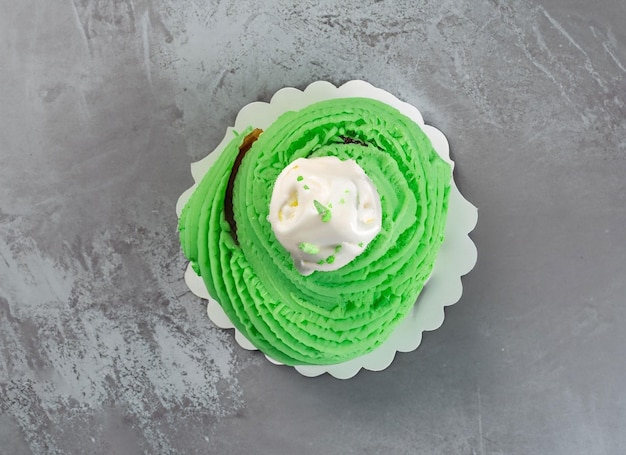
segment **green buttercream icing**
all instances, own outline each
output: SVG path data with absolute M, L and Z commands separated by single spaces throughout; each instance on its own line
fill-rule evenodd
M 339 363 L 370 352 L 384 342 L 412 307 L 430 274 L 443 238 L 451 179 L 451 167 L 438 156 L 427 137 L 415 123 L 390 106 L 374 100 L 361 98 L 346 98 L 319 102 L 296 112 L 286 112 L 261 135 L 244 157 L 234 184 L 233 206 L 239 244 L 234 241 L 224 214 L 224 196 L 230 173 L 243 139 L 253 128 L 248 129 L 232 140 L 204 177 L 184 208 L 179 221 L 180 238 L 185 255 L 203 279 L 211 296 L 219 302 L 233 323 L 254 345 L 274 359 L 289 365 Z M 273 184 L 281 170 L 297 158 L 329 155 L 355 160 L 374 183 L 381 198 L 382 210 L 382 230 L 361 255 L 340 269 L 303 276 L 294 267 L 292 258 L 275 237 L 267 219 Z M 367 145 L 344 142 L 343 137 L 348 137 Z

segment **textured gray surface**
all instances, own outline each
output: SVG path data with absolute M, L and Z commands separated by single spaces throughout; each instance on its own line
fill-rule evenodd
M 545 454 L 626 454 L 625 280 L 626 272 L 626 3 L 620 0 L 594 2 L 454 0 L 440 2 L 284 1 L 65 0 L 60 2 L 0 0 L 0 393 L 0 454 L 82 453 L 357 454 L 367 453 Z M 449 138 L 460 189 L 480 210 L 480 221 L 473 235 L 479 251 L 478 267 L 466 278 L 463 300 L 449 309 L 443 327 L 426 335 L 418 351 L 401 355 L 382 373 L 363 372 L 351 381 L 303 378 L 291 369 L 272 366 L 259 355 L 235 347 L 231 334 L 210 325 L 202 302 L 187 291 L 181 276 L 185 266 L 177 240 L 174 207 L 178 195 L 192 183 L 188 165 L 215 147 L 243 104 L 268 98 L 284 85 L 300 87 L 320 78 L 337 83 L 362 78 L 417 106 Z

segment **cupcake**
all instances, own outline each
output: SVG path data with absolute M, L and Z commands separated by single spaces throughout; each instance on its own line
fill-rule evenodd
M 201 277 L 211 298 L 217 301 L 235 328 L 271 359 L 287 365 L 334 365 L 364 356 L 383 344 L 411 311 L 431 273 L 444 237 L 452 178 L 452 164 L 441 158 L 420 126 L 397 109 L 373 98 L 349 97 L 323 100 L 282 114 L 265 129 L 253 124 L 233 137 L 196 186 L 180 213 L 179 224 L 181 246 L 195 273 Z

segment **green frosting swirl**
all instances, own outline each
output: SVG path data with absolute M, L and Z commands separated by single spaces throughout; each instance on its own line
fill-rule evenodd
M 184 253 L 203 280 L 211 296 L 218 301 L 234 325 L 259 349 L 276 360 L 289 365 L 340 363 L 369 352 L 384 342 L 412 307 L 431 271 L 444 234 L 452 167 L 440 158 L 423 132 L 414 122 L 383 102 L 362 98 L 345 98 L 319 102 L 296 112 L 286 112 L 264 132 L 245 155 L 234 183 L 233 208 L 239 246 L 234 240 L 224 214 L 224 197 L 231 170 L 244 137 L 252 128 L 232 140 L 204 177 L 184 208 L 179 221 L 180 237 Z M 381 231 L 362 254 L 339 270 L 302 276 L 294 267 L 292 258 L 275 237 L 267 220 L 273 184 L 281 170 L 297 158 L 329 155 L 355 160 L 374 183 L 380 196 L 383 214 Z

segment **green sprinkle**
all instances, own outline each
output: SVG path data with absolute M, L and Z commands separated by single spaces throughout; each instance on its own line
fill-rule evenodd
M 314 201 L 314 205 L 319 214 L 322 214 L 327 210 L 319 201 L 315 200 Z
M 337 253 L 342 249 L 342 245 L 340 244 L 336 246 L 334 250 L 335 253 Z
M 331 256 L 333 255 L 330 256 L 326 258 L 326 262 L 329 264 L 332 264 L 335 260 L 335 256 Z
M 349 189 L 346 189 L 345 192 L 347 194 L 351 193 L 350 192 Z
M 329 203 L 328 206 L 329 209 L 332 209 L 332 203 Z
M 326 207 L 316 200 L 314 200 L 314 205 L 316 209 L 321 216 L 321 221 L 324 222 L 328 222 L 331 220 L 332 214 L 329 208 Z
M 363 242 L 359 242 L 358 246 L 361 248 L 363 248 Z
M 308 254 L 314 255 L 318 253 L 319 253 L 320 249 L 319 247 L 313 244 L 307 242 L 303 242 L 299 244 L 299 249 L 305 253 Z
M 341 198 L 339 202 L 340 206 L 341 205 L 345 204 L 345 202 L 344 198 Z
M 318 265 L 323 265 L 325 263 L 324 259 L 320 259 L 322 260 L 318 261 Z
M 304 187 L 303 185 L 304 190 L 309 190 L 309 186 L 305 184 Z
M 301 176 L 301 175 L 297 177 L 297 181 L 302 181 L 304 179 L 303 176 Z

